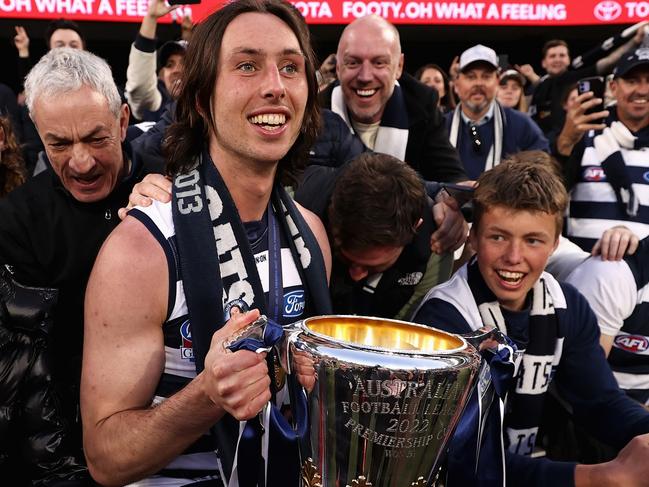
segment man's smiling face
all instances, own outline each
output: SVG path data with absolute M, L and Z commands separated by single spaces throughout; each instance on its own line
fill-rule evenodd
M 385 107 L 393 92 L 396 81 L 401 75 L 403 67 L 403 55 L 400 48 L 399 40 L 394 28 L 381 19 L 373 17 L 367 17 L 358 20 L 346 28 L 340 39 L 337 55 L 337 72 L 346 105 L 353 120 L 363 123 L 374 123 L 380 121 Z
M 611 83 L 611 87 L 612 93 L 617 102 L 616 108 L 619 119 L 632 131 L 636 131 L 649 125 L 649 64 L 645 64 L 632 69 L 622 77 L 614 79 Z
M 277 162 L 289 151 L 300 133 L 308 96 L 308 85 L 306 76 L 305 59 L 297 38 L 288 25 L 274 15 L 251 12 L 239 15 L 228 26 L 223 37 L 221 48 L 218 74 L 214 91 L 212 110 L 216 130 L 211 139 L 211 149 L 216 160 L 227 156 L 254 162 Z M 258 31 L 254 36 L 250 35 L 250 25 L 255 25 Z

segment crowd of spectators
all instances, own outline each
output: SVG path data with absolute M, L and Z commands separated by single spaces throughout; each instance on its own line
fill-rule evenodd
M 108 64 L 90 52 L 78 25 L 68 20 L 54 20 L 46 31 L 47 54 L 40 60 L 30 58 L 28 32 L 17 25 L 14 40 L 24 92 L 17 93 L 0 83 L 0 478 L 17 478 L 15 485 L 60 485 L 124 484 L 148 478 L 146 485 L 228 485 L 225 478 L 248 475 L 225 453 L 217 460 L 209 441 L 220 441 L 203 423 L 225 421 L 213 414 L 183 423 L 192 432 L 173 442 L 174 427 L 161 436 L 172 446 L 161 448 L 159 458 L 142 459 L 156 444 L 137 440 L 137 426 L 148 435 L 164 412 L 149 413 L 160 403 L 196 406 L 202 371 L 170 356 L 179 346 L 170 329 L 191 343 L 183 323 L 192 307 L 176 246 L 176 214 L 171 225 L 172 178 L 213 161 L 233 199 L 228 218 L 239 223 L 254 265 L 280 254 L 284 292 L 306 294 L 303 313 L 273 317 L 280 325 L 317 311 L 410 320 L 464 334 L 489 322 L 484 309 L 498 309 L 491 323 L 507 333 L 524 356 L 505 416 L 504 442 L 507 485 L 646 485 L 649 422 L 649 29 L 643 23 L 572 61 L 566 41 L 549 39 L 541 53 L 542 76 L 530 64 L 512 65 L 489 46 L 476 44 L 458 53 L 447 72 L 431 59 L 411 75 L 405 69 L 399 29 L 377 15 L 359 18 L 344 28 L 336 50 L 314 69 L 306 26 L 281 0 L 239 0 L 224 9 L 229 19 L 215 14 L 196 28 L 185 18 L 182 39 L 157 39 L 157 21 L 178 7 L 152 0 L 131 46 L 124 90 L 117 89 Z M 226 404 L 228 422 L 253 418 L 243 402 L 232 406 L 232 394 L 211 390 L 210 401 Z M 274 29 L 263 33 L 267 47 L 246 38 L 243 21 L 261 15 Z M 312 254 L 322 255 L 322 270 L 299 266 L 294 240 L 304 237 Z M 231 311 L 264 301 L 258 296 L 246 304 L 241 296 L 224 304 L 225 326 L 252 321 Z M 123 323 L 130 310 L 116 311 L 119 298 L 134 307 L 133 322 L 154 331 L 131 333 Z M 142 297 L 133 293 L 141 274 L 168 285 L 167 294 L 142 286 Z M 269 144 L 258 150 L 247 126 L 271 141 L 295 134 L 281 149 Z M 543 385 L 529 385 L 535 359 L 547 376 Z M 273 110 L 236 105 L 246 96 L 276 106 Z M 259 375 L 262 359 L 249 359 L 238 373 Z M 253 169 L 225 163 L 232 154 L 245 154 Z M 466 484 L 468 477 L 454 477 L 450 458 L 448 487 Z M 299 233 L 272 238 L 277 222 Z M 559 405 L 565 415 L 543 414 L 543 402 Z M 277 63 L 266 49 L 288 44 Z M 599 80 L 607 92 L 594 92 L 584 80 Z M 123 359 L 132 360 L 141 370 L 127 375 Z M 560 442 L 577 441 L 581 446 L 567 453 Z M 235 32 L 242 44 L 227 55 Z M 267 301 L 273 301 L 268 283 L 261 282 Z M 199 362 L 213 363 L 214 355 L 204 353 Z M 298 205 L 286 203 L 284 187 Z M 119 253 L 133 257 L 132 268 Z M 570 439 L 555 433 L 570 429 Z M 550 333 L 532 331 L 549 325 Z M 237 358 L 218 356 L 234 365 Z M 263 169 L 272 158 L 273 172 Z

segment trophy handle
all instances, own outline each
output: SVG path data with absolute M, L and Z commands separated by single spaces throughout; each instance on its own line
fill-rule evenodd
M 287 374 L 292 374 L 292 353 L 293 353 L 291 345 L 298 350 L 304 350 L 305 346 L 298 338 L 303 329 L 302 326 L 303 321 L 299 321 L 283 327 L 284 331 L 283 339 L 276 345 L 276 349 L 280 358 L 280 364 Z
M 246 340 L 251 340 L 251 344 L 255 345 L 259 348 L 255 352 L 259 353 L 265 351 L 269 351 L 271 347 L 267 347 L 264 343 L 264 338 L 268 321 L 267 317 L 265 315 L 261 315 L 258 319 L 246 326 L 227 338 L 223 343 L 223 347 L 232 351 L 239 349 Z
M 508 345 L 508 342 L 504 334 L 498 329 L 492 326 L 485 325 L 485 326 L 466 334 L 460 334 L 460 336 L 466 340 L 470 344 L 479 351 L 496 348 L 499 344 L 504 345 Z

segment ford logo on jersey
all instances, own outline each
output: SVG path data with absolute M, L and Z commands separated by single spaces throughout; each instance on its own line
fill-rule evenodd
M 639 335 L 621 335 L 615 337 L 614 344 L 616 347 L 631 353 L 641 353 L 647 351 L 649 348 L 649 340 L 647 337 Z
M 606 176 L 604 170 L 600 167 L 589 167 L 584 170 L 583 175 L 583 179 L 586 181 L 595 182 L 606 181 Z
M 187 360 L 194 362 L 194 357 L 192 341 L 190 322 L 189 320 L 185 320 L 180 327 L 181 342 L 180 351 L 182 359 Z
M 283 316 L 287 318 L 293 318 L 298 317 L 304 313 L 305 307 L 305 296 L 303 290 L 297 290 L 291 292 L 284 295 L 284 299 Z

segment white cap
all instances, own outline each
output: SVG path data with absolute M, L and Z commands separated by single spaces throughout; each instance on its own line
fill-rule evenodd
M 494 50 L 481 44 L 478 44 L 466 50 L 461 54 L 459 62 L 459 68 L 462 72 L 466 67 L 475 62 L 481 61 L 491 65 L 496 69 L 498 69 L 498 56 Z

